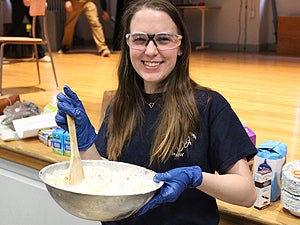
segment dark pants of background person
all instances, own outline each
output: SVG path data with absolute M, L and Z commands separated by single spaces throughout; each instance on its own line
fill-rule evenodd
M 11 1 L 12 13 L 12 25 L 8 32 L 9 37 L 10 36 L 20 36 L 20 30 L 22 30 L 23 22 L 25 16 L 32 25 L 33 16 L 32 18 L 29 13 L 29 8 L 24 5 L 22 0 L 9 0 Z M 43 58 L 45 55 L 45 51 L 42 45 L 37 45 L 38 51 L 38 58 Z M 36 37 L 42 37 L 41 30 L 41 26 L 38 20 L 37 19 L 36 28 Z
M 120 29 L 121 25 L 121 21 L 124 11 L 125 7 L 133 1 L 131 0 L 117 0 L 116 16 L 115 20 L 115 24 L 113 38 L 113 50 L 115 51 L 119 51 L 120 49 L 120 44 L 121 40 L 120 33 L 121 33 Z

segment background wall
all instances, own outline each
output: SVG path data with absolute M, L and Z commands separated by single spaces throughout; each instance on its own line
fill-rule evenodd
M 206 15 L 206 24 L 205 41 L 214 49 L 244 51 L 272 51 L 276 50 L 276 40 L 271 0 L 187 0 L 185 1 L 195 5 L 200 2 L 204 2 L 208 5 L 221 6 L 221 10 L 216 10 L 208 11 Z M 201 14 L 199 10 L 184 10 L 184 18 L 191 36 L 192 46 L 199 45 L 201 37 Z M 277 8 L 277 14 L 280 16 L 300 16 L 300 0 L 276 0 Z M 111 20 L 107 22 L 103 22 L 105 34 L 109 43 L 111 41 L 113 34 L 116 5 L 117 0 L 107 0 L 109 12 L 111 16 Z M 78 38 L 88 43 L 93 42 L 90 33 L 90 29 L 84 16 L 82 15 L 77 25 L 76 34 Z M 2 24 L 11 21 L 10 16 L 10 0 L 0 0 L 0 34 L 4 33 Z M 56 33 L 62 33 L 61 28 L 57 28 Z M 50 3 L 62 0 L 47 0 Z M 101 15 L 101 8 L 99 5 L 99 15 Z M 59 34 L 56 37 L 59 38 Z
M 209 11 L 207 12 L 205 40 L 208 42 L 211 48 L 230 50 L 240 50 L 253 51 L 274 50 L 276 47 L 276 42 L 272 6 L 272 1 L 270 0 L 205 0 L 206 5 L 214 5 L 223 7 L 218 11 Z M 199 11 L 195 10 L 190 10 L 185 12 L 185 20 L 190 32 L 192 42 L 198 44 L 201 36 L 200 28 L 195 30 L 195 27 L 199 27 L 201 19 Z M 276 0 L 277 10 L 277 14 L 280 16 L 284 15 L 288 16 L 292 15 L 296 15 L 300 16 L 300 0 Z M 197 0 L 192 2 L 195 3 L 200 2 Z

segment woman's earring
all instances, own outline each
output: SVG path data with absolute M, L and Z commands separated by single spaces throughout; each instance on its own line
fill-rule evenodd
M 182 55 L 182 51 L 180 50 L 179 49 L 178 56 L 181 56 Z

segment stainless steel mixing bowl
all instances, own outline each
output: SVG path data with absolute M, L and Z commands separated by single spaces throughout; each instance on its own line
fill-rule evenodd
M 83 194 L 61 189 L 49 184 L 45 178 L 46 174 L 51 174 L 56 170 L 66 169 L 69 168 L 69 162 L 62 162 L 49 165 L 40 170 L 39 175 L 40 179 L 44 182 L 48 191 L 54 200 L 66 211 L 78 217 L 90 220 L 101 221 L 114 221 L 126 218 L 138 211 L 142 206 L 152 198 L 158 188 L 162 187 L 162 183 L 155 183 L 152 190 L 139 193 L 124 195 L 99 195 Z M 114 171 L 123 171 L 129 169 L 133 169 L 137 174 L 145 179 L 153 179 L 155 172 L 142 167 L 126 163 L 100 160 L 82 160 L 83 166 L 103 166 Z

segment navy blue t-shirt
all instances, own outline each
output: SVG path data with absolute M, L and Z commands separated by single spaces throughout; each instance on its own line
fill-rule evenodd
M 195 95 L 201 123 L 201 133 L 191 133 L 187 139 L 182 152 L 179 158 L 172 158 L 160 168 L 149 167 L 149 163 L 151 146 L 156 127 L 156 123 L 161 111 L 156 103 L 152 109 L 145 103 L 144 114 L 145 114 L 142 126 L 137 128 L 132 138 L 124 150 L 122 155 L 120 161 L 134 164 L 149 168 L 157 172 L 163 172 L 178 167 L 197 165 L 201 167 L 203 171 L 214 174 L 216 171 L 220 174 L 224 174 L 228 168 L 242 158 L 250 159 L 258 152 L 251 141 L 237 116 L 229 104 L 223 96 L 214 91 L 202 91 L 198 90 Z M 208 195 L 197 189 L 186 189 L 174 203 L 163 204 L 141 216 L 133 216 L 119 221 L 111 222 L 102 222 L 103 225 L 208 225 L 217 225 L 219 222 L 219 213 L 215 198 Z M 98 136 L 95 142 L 97 149 L 101 156 L 107 157 L 106 149 L 107 143 L 107 119 L 108 113 L 98 133 Z M 146 102 L 151 96 L 144 94 Z M 208 102 L 208 94 L 212 98 Z

